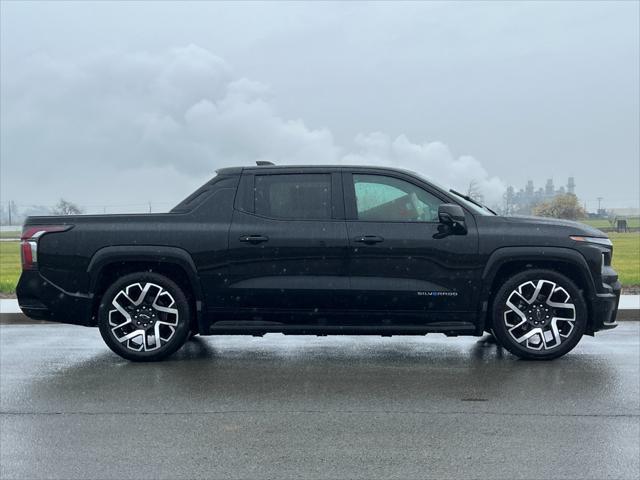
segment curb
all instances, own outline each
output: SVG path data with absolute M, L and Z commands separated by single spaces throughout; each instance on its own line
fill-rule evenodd
M 627 321 L 640 320 L 640 310 L 628 309 L 620 310 L 619 309 L 616 317 L 616 321 Z
M 22 313 L 0 313 L 0 325 L 14 325 L 21 324 L 25 325 L 32 324 L 37 324 L 56 323 L 54 322 L 49 322 L 42 320 L 37 320 L 31 319 Z

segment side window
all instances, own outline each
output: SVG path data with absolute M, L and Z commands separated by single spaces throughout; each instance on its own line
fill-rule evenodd
M 255 213 L 267 217 L 283 219 L 326 220 L 331 219 L 331 174 L 272 174 L 268 175 L 255 175 L 254 199 L 255 203 Z
M 421 188 L 411 183 L 392 177 L 376 175 L 353 174 L 358 220 L 375 221 L 420 222 L 438 222 L 438 206 L 443 202 Z

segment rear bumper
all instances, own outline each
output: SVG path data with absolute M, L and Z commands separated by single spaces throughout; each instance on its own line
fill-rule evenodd
M 596 294 L 592 301 L 591 309 L 592 317 L 592 323 L 593 331 L 605 330 L 614 328 L 618 325 L 616 319 L 621 289 L 621 285 L 619 281 L 615 281 L 614 283 L 610 284 L 611 290 L 606 293 Z
M 16 288 L 16 293 L 20 308 L 26 316 L 33 319 L 87 326 L 95 325 L 92 318 L 92 311 L 93 299 L 91 295 L 67 292 L 52 283 L 42 276 L 39 272 L 35 271 L 23 271 Z

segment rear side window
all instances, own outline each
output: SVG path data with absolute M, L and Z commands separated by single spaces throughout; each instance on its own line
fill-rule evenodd
M 256 175 L 254 194 L 256 214 L 279 219 L 326 220 L 331 219 L 331 174 L 275 174 L 273 175 Z

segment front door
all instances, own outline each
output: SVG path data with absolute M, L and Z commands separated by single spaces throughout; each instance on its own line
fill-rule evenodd
M 244 174 L 238 194 L 245 205 L 235 210 L 229 234 L 230 276 L 228 294 L 238 316 L 249 321 L 266 321 L 287 324 L 316 323 L 324 314 L 345 306 L 344 298 L 348 295 L 348 278 L 346 268 L 348 241 L 343 211 L 341 175 L 330 171 L 314 170 L 310 173 L 297 173 L 280 168 Z
M 344 174 L 346 216 L 349 241 L 349 271 L 352 294 L 352 307 L 362 311 L 389 312 L 388 316 L 379 316 L 381 321 L 401 324 L 455 321 L 463 321 L 471 319 L 481 265 L 478 260 L 478 239 L 473 215 L 467 214 L 468 233 L 461 235 L 442 235 L 438 227 L 438 206 L 448 201 L 442 194 L 404 175 L 360 173 L 353 171 Z

